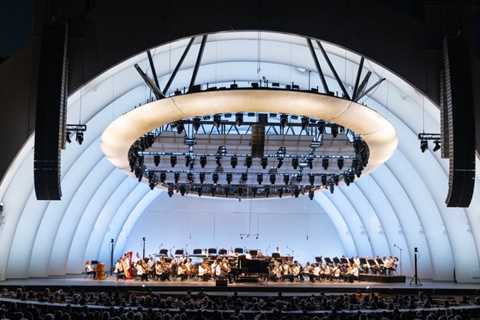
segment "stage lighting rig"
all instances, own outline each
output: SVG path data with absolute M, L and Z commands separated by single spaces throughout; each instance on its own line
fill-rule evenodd
M 418 134 L 418 138 L 420 141 L 420 148 L 423 154 L 429 147 L 429 145 L 428 141 L 432 141 L 434 142 L 434 146 L 433 150 L 434 152 L 439 150 L 440 148 L 441 150 L 441 143 L 440 145 L 441 136 L 440 134 L 432 133 L 427 133 L 423 132 Z
M 200 172 L 199 175 L 199 179 L 201 184 L 203 184 L 205 181 L 206 176 L 205 172 Z
M 300 191 L 299 187 L 297 186 L 295 186 L 293 191 L 294 193 L 294 197 L 297 198 L 299 197 Z
M 216 158 L 216 162 L 217 168 L 223 167 L 222 166 L 222 162 L 221 164 L 222 157 L 221 155 L 217 155 Z
M 251 155 L 247 155 L 245 159 L 245 166 L 249 169 L 252 165 L 253 162 L 252 157 Z
M 301 183 L 303 178 L 303 175 L 301 174 L 297 174 L 296 179 L 297 183 Z
M 309 124 L 309 118 L 304 116 L 301 119 L 301 124 L 302 130 L 306 130 L 308 128 Z
M 172 168 L 175 167 L 175 166 L 177 162 L 177 157 L 175 155 L 171 155 L 170 158 L 170 164 Z
M 230 163 L 232 168 L 236 168 L 236 167 L 238 163 L 238 159 L 236 155 L 233 155 L 230 159 Z
M 441 149 L 441 147 L 440 140 L 434 140 L 434 147 L 432 151 L 435 152 Z
M 324 170 L 327 170 L 329 166 L 329 158 L 327 157 L 323 157 L 322 160 L 322 166 Z
M 331 124 L 330 128 L 331 130 L 331 134 L 335 139 L 338 135 L 338 125 L 334 124 Z
M 259 173 L 261 174 L 257 174 L 257 181 L 259 185 L 261 185 L 263 181 L 263 174 Z
M 278 192 L 279 199 L 280 198 L 282 198 L 283 194 L 283 187 L 280 187 L 277 192 Z
M 194 176 L 192 172 L 188 172 L 187 175 L 187 180 L 191 183 L 195 182 L 194 181 Z
M 264 156 L 264 157 L 261 158 L 261 165 L 263 169 L 267 169 L 266 168 L 268 165 L 268 158 Z
M 81 144 L 82 146 L 82 144 L 84 140 L 84 136 L 83 132 L 79 131 L 77 131 L 76 134 L 76 140 L 80 146 Z
M 298 170 L 297 169 L 299 165 L 299 161 L 298 157 L 294 157 L 293 159 L 292 157 L 292 166 L 294 170 Z
M 207 157 L 205 155 L 201 155 L 203 156 L 200 156 L 200 162 L 201 168 L 205 168 L 205 167 L 207 163 Z
M 173 188 L 172 184 L 171 186 L 170 184 L 168 187 L 168 196 L 171 197 L 172 197 L 174 193 Z
M 176 122 L 175 121 L 175 125 L 177 133 L 177 134 L 181 134 L 183 133 L 185 128 L 184 126 L 184 122 L 181 120 Z
M 271 184 L 274 185 L 276 181 L 276 174 L 270 174 L 270 175 L 269 179 Z
M 321 182 L 322 186 L 326 186 L 327 184 L 327 175 L 321 175 Z
M 179 172 L 175 172 L 174 175 L 174 180 L 175 184 L 178 184 L 180 178 L 180 174 Z
M 84 139 L 84 134 L 87 130 L 87 126 L 83 124 L 66 124 L 65 131 L 66 129 L 65 136 L 65 140 L 68 144 L 72 142 L 71 137 L 71 135 L 75 133 L 75 139 L 80 146 L 83 143 Z
M 185 166 L 188 167 L 190 166 L 192 159 L 193 158 L 189 155 L 186 155 L 185 158 Z

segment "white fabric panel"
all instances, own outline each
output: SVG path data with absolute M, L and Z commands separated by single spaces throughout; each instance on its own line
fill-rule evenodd
M 139 218 L 148 207 L 163 191 L 157 188 L 150 191 L 139 201 L 135 207 L 128 216 L 126 220 L 122 223 L 122 227 L 117 236 L 115 245 L 114 256 L 118 258 L 120 256 L 124 253 L 125 249 L 125 244 L 130 233 L 130 232 Z
M 375 211 L 367 201 L 362 193 L 357 188 L 355 183 L 349 185 L 346 191 L 342 188 L 336 188 L 335 193 L 342 193 L 355 209 L 361 219 L 364 229 L 368 233 L 368 237 L 372 247 L 373 252 L 372 253 L 373 256 L 386 256 L 390 255 L 390 249 L 386 238 L 380 222 Z
M 410 255 L 408 255 L 408 247 L 403 228 L 398 219 L 397 214 L 383 191 L 375 181 L 370 174 L 358 180 L 355 184 L 361 192 L 368 200 L 373 207 L 381 224 L 381 227 L 388 242 L 390 249 L 390 254 L 398 257 L 401 258 L 402 264 L 402 274 L 412 274 Z M 406 256 L 400 257 L 398 248 L 395 246 L 397 246 L 405 250 Z
M 117 237 L 130 213 L 150 190 L 148 186 L 144 183 L 138 183 L 137 181 L 137 185 L 131 193 L 123 201 L 121 205 L 113 217 L 106 231 L 102 240 L 98 245 L 100 250 L 97 258 L 103 261 L 109 261 L 110 251 L 110 239 L 118 240 Z
M 111 164 L 104 156 L 88 174 L 84 179 L 78 189 L 65 211 L 69 213 L 64 215 L 57 231 L 50 256 L 48 275 L 62 275 L 66 273 L 66 268 L 68 253 L 76 227 L 83 218 L 88 201 L 94 196 L 100 185 L 113 169 Z
M 371 178 L 375 180 L 386 196 L 395 210 L 397 217 L 401 224 L 404 233 L 408 242 L 407 246 L 401 247 L 403 251 L 402 256 L 406 259 L 410 260 L 410 264 L 402 262 L 402 267 L 404 270 L 413 269 L 413 263 L 412 265 L 414 247 L 418 247 L 422 254 L 422 258 L 418 260 L 419 272 L 421 278 L 433 279 L 433 269 L 431 253 L 425 233 L 424 228 L 415 208 L 413 202 L 408 195 L 399 182 L 389 169 L 388 166 L 381 166 L 376 171 L 371 174 Z
M 86 249 L 82 252 L 79 253 L 83 261 L 94 259 L 98 257 L 101 245 L 113 217 L 123 202 L 134 189 L 139 182 L 129 176 L 126 177 L 111 194 L 108 200 L 102 209 L 98 214 L 92 229 L 88 232 Z
M 346 222 L 344 218 L 335 206 L 326 195 L 322 192 L 317 192 L 314 199 L 320 204 L 332 221 L 336 228 L 340 238 L 342 239 L 342 243 L 345 251 L 345 254 L 349 256 L 358 256 L 358 253 L 355 242 L 350 231 L 349 226 Z
M 373 252 L 371 240 L 363 222 L 353 206 L 350 201 L 346 198 L 344 194 L 337 189 L 332 195 L 330 192 L 323 192 L 335 205 L 338 211 L 341 212 L 345 220 L 349 226 L 357 248 L 358 254 L 361 256 L 372 256 Z
M 85 209 L 83 215 L 76 226 L 74 235 L 69 250 L 67 261 L 68 262 L 66 273 L 78 273 L 82 271 L 83 256 L 87 245 L 88 238 L 99 214 L 105 206 L 109 198 L 123 180 L 127 177 L 125 173 L 117 170 L 112 166 L 112 170 L 107 178 L 103 180 L 101 185 L 90 199 L 88 205 Z

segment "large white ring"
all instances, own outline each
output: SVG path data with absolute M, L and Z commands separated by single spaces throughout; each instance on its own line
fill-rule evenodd
M 394 127 L 377 112 L 365 106 L 348 100 L 322 94 L 299 91 L 291 91 L 270 89 L 240 89 L 234 90 L 207 91 L 169 97 L 143 105 L 121 116 L 112 122 L 103 133 L 101 140 L 101 148 L 108 159 L 117 167 L 129 172 L 128 151 L 133 143 L 147 132 L 171 122 L 196 116 L 209 115 L 220 113 L 251 112 L 280 113 L 302 115 L 312 118 L 329 121 L 350 129 L 361 136 L 369 148 L 369 162 L 363 173 L 370 172 L 383 163 L 391 156 L 396 148 L 398 141 Z

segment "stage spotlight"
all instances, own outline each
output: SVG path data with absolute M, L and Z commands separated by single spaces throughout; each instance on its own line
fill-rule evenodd
M 420 142 L 420 148 L 422 152 L 422 153 L 426 151 L 428 148 L 428 141 L 423 139 Z
M 294 194 L 295 198 L 298 198 L 300 193 L 300 190 L 298 186 L 295 186 L 294 190 Z
M 326 186 L 327 184 L 327 177 L 326 175 L 322 175 L 321 178 L 321 182 L 322 186 Z
M 170 161 L 171 167 L 175 167 L 175 166 L 177 162 L 177 157 L 174 155 L 173 154 L 170 158 Z
M 325 130 L 325 122 L 321 120 L 319 122 L 318 120 L 317 126 L 318 124 L 318 129 L 320 134 L 324 134 Z
M 71 143 L 72 142 L 71 140 L 71 136 L 72 132 L 70 131 L 66 131 L 66 141 L 67 143 Z
M 280 117 L 280 125 L 281 127 L 285 127 L 288 123 L 288 116 L 285 114 L 281 114 Z
M 229 198 L 228 197 L 230 193 L 230 189 L 227 185 L 224 189 L 225 195 L 225 197 Z
M 322 166 L 324 170 L 327 170 L 329 165 L 329 158 L 327 157 L 323 157 L 322 160 Z
M 334 187 L 335 189 L 334 184 L 335 183 L 331 182 L 329 184 L 329 189 L 331 194 L 335 193 L 334 192 Z
M 201 125 L 201 119 L 198 117 L 194 117 L 196 118 L 193 118 L 192 122 L 192 126 L 195 132 L 199 132 L 198 131 Z
M 289 183 L 289 180 L 290 178 L 288 174 L 284 174 L 283 176 L 283 180 L 285 184 L 286 185 L 290 184 Z
M 350 178 L 349 174 L 344 173 L 344 181 L 347 186 L 349 186 L 351 181 L 350 182 Z
M 299 163 L 299 159 L 297 157 L 293 157 L 295 158 L 292 158 L 292 166 L 294 170 L 295 168 L 295 171 L 298 167 Z
M 207 162 L 207 157 L 205 155 L 201 155 L 203 156 L 200 156 L 200 162 L 201 168 L 204 168 L 206 166 Z
M 184 131 L 184 122 L 181 120 L 176 122 L 176 128 L 177 134 L 182 134 Z
M 241 182 L 243 182 L 243 183 L 247 182 L 248 178 L 248 177 L 247 173 L 242 173 L 241 176 Z
M 251 191 L 252 189 L 252 193 L 254 199 L 255 198 L 257 193 L 257 188 L 256 187 L 252 187 Z
M 342 170 L 341 169 L 343 168 L 344 164 L 344 160 L 343 156 L 341 156 L 337 159 L 337 163 L 338 169 Z
M 81 146 L 84 140 L 84 136 L 83 132 L 79 131 L 77 131 L 76 134 L 76 140 Z
M 242 125 L 243 121 L 243 115 L 244 117 L 243 113 L 236 113 L 235 116 L 235 122 L 236 126 L 238 126 Z
M 261 160 L 261 165 L 263 169 L 267 169 L 266 168 L 268 165 L 268 158 L 266 157 L 262 157 Z
M 301 174 L 297 174 L 296 179 L 296 180 L 299 184 L 302 180 L 303 178 L 303 175 Z
M 139 182 L 141 182 L 143 174 L 142 169 L 140 167 L 136 167 L 134 171 L 135 175 L 137 178 Z
M 187 178 L 190 183 L 193 183 L 194 179 L 193 173 L 192 172 L 188 172 L 187 174 Z
M 183 185 L 180 185 L 179 189 L 181 196 L 184 196 L 186 192 L 186 188 L 185 185 L 181 184 Z
M 356 158 L 355 157 L 352 161 L 352 163 L 351 168 L 353 169 L 357 168 L 359 164 L 359 160 Z
M 149 181 L 149 187 L 152 191 L 155 187 L 155 183 L 152 179 L 152 181 Z
M 434 151 L 432 152 L 435 152 L 439 150 L 440 150 L 441 147 L 440 140 L 434 140 L 434 146 L 432 150 Z
M 309 168 L 309 169 L 313 169 L 313 158 L 309 157 L 307 160 L 307 164 Z
M 214 186 L 212 186 L 210 190 L 212 196 L 215 196 L 216 192 L 216 187 Z
M 269 187 L 265 187 L 264 192 L 265 197 L 268 198 L 270 194 L 270 189 Z
M 174 193 L 173 188 L 172 184 L 171 186 L 170 184 L 168 187 L 168 196 L 171 197 L 172 197 Z
M 339 183 L 339 176 L 335 174 L 333 177 L 333 178 L 334 183 L 337 187 Z
M 311 186 L 313 186 L 315 181 L 315 176 L 313 174 L 309 174 L 309 182 Z
M 206 175 L 205 172 L 200 172 L 199 175 L 199 179 L 201 184 L 203 184 L 205 180 Z
M 227 173 L 226 176 L 226 180 L 228 185 L 230 185 L 232 181 L 233 178 L 232 173 Z
M 203 193 L 202 187 L 199 187 L 197 190 L 198 196 L 201 197 Z
M 301 119 L 301 124 L 302 130 L 306 130 L 308 128 L 309 122 L 309 118 L 304 116 Z
M 249 168 L 252 166 L 253 159 L 252 161 L 252 156 L 248 155 L 247 155 L 245 161 L 245 165 L 248 169 Z
M 331 133 L 334 138 L 336 138 L 338 134 L 338 125 L 334 124 L 333 124 L 331 126 Z
M 282 167 L 283 163 L 284 159 L 283 161 L 283 158 L 278 158 L 277 167 L 278 168 Z
M 190 166 L 192 159 L 193 158 L 189 155 L 186 155 L 185 158 L 185 166 L 188 167 Z
M 238 186 L 237 193 L 239 198 L 242 198 L 243 194 L 243 189 L 239 187 Z
M 314 190 L 312 189 L 310 189 L 308 195 L 309 199 L 312 200 L 314 199 Z
M 230 160 L 230 163 L 232 168 L 236 168 L 236 167 L 238 163 L 238 159 L 236 155 L 233 155 Z
M 222 165 L 221 161 L 222 157 L 218 155 L 216 157 L 216 161 L 217 167 L 221 167 Z
M 163 183 L 165 182 L 166 178 L 166 172 L 161 172 L 160 175 L 160 182 Z
M 283 187 L 280 187 L 278 190 L 278 194 L 279 198 L 282 198 L 283 194 Z
M 270 179 L 270 182 L 272 185 L 275 184 L 276 180 L 276 174 L 270 174 L 269 181 Z
M 263 181 L 263 174 L 257 174 L 257 180 L 258 184 L 259 184 L 261 185 Z
M 216 184 L 217 184 L 219 180 L 219 176 L 218 173 L 213 173 L 212 178 L 213 183 Z
M 158 155 L 154 155 L 154 158 L 153 158 L 155 166 L 158 167 L 160 163 L 160 156 Z
M 176 185 L 178 183 L 180 178 L 180 174 L 179 172 L 175 172 L 174 175 L 174 181 Z
M 215 127 L 219 128 L 219 127 L 221 123 L 221 115 L 219 114 L 215 114 L 213 117 L 213 123 Z

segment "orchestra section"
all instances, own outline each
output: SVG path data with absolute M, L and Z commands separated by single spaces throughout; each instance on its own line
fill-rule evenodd
M 178 283 L 187 282 L 205 282 L 214 281 L 218 285 L 225 285 L 237 283 L 267 283 L 271 282 L 290 283 L 318 283 L 327 282 L 331 283 L 340 282 L 352 283 L 358 281 L 383 282 L 405 282 L 405 277 L 398 272 L 399 258 L 394 256 L 376 257 L 328 257 L 318 256 L 312 261 L 299 262 L 293 255 L 283 255 L 279 252 L 279 248 L 268 256 L 263 254 L 260 249 L 248 250 L 241 248 L 235 248 L 231 250 L 210 248 L 208 249 L 194 249 L 190 255 L 184 249 L 178 249 L 170 253 L 168 249 L 160 249 L 158 253 L 146 256 L 130 251 L 123 254 L 116 262 L 112 262 L 112 266 L 108 275 L 104 264 L 98 261 L 85 261 L 84 271 L 86 275 L 97 280 L 105 280 L 109 275 L 117 281 L 152 281 Z

